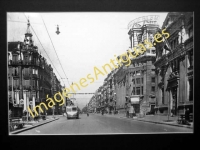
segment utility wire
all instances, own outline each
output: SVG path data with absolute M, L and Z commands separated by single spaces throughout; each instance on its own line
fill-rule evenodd
M 13 20 L 9 20 L 8 21 L 13 22 L 17 22 L 24 23 L 28 23 L 26 22 Z M 33 23 L 33 22 L 30 24 L 38 24 L 42 25 L 43 24 L 37 23 Z
M 51 60 L 43 46 L 39 39 L 32 26 L 30 25 L 32 29 L 40 43 L 45 52 L 48 57 L 54 68 L 57 72 L 60 77 L 61 77 L 56 68 L 53 64 Z M 25 14 L 23 15 L 26 17 L 27 21 L 28 19 Z M 63 82 L 64 82 L 64 81 L 63 80 Z
M 48 31 L 44 21 L 42 17 L 42 14 L 41 17 L 47 32 L 53 46 L 53 47 L 58 59 L 62 69 L 68 82 L 69 86 L 70 86 L 68 79 L 64 70 L 61 63 L 57 53 L 56 51 L 53 43 Z

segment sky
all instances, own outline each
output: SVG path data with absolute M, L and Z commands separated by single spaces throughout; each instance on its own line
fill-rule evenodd
M 56 13 L 48 12 L 50 13 L 38 12 L 30 13 L 7 12 L 7 42 L 16 41 L 23 41 L 27 28 L 27 19 L 28 17 L 32 28 L 30 28 L 33 35 L 34 45 L 38 46 L 39 53 L 46 58 L 48 63 L 51 64 L 57 77 L 66 88 L 73 82 L 77 82 L 78 83 L 81 78 L 86 78 L 89 73 L 94 77 L 94 66 L 101 69 L 103 65 L 110 62 L 110 59 L 115 59 L 114 55 L 118 56 L 126 51 L 130 46 L 127 24 L 138 17 L 153 15 L 159 15 L 159 26 L 161 27 L 168 12 L 92 12 L 60 12 Z M 99 79 L 78 91 L 77 92 L 83 93 L 93 93 L 97 90 L 99 86 L 103 85 L 103 81 L 107 76 L 98 75 Z M 91 94 L 85 95 L 74 95 L 75 103 L 82 109 L 89 101 L 92 96 Z M 56 34 L 57 26 L 59 25 L 60 34 Z M 62 66 L 64 70 L 63 73 Z

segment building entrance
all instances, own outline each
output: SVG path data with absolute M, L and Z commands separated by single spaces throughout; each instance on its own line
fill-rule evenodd
M 173 87 L 172 89 L 171 87 L 172 99 L 172 106 L 173 114 L 176 115 L 177 115 L 177 110 L 178 112 L 177 107 L 177 87 Z

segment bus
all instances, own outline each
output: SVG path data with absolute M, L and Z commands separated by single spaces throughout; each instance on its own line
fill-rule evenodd
M 79 119 L 79 111 L 78 107 L 73 105 L 74 106 L 66 106 L 66 113 L 67 119 L 74 118 Z

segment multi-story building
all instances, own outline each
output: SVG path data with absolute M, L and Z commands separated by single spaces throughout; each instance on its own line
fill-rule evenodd
M 153 64 L 155 60 L 156 53 L 155 48 L 154 46 L 148 47 L 148 45 L 145 45 L 145 40 L 149 40 L 148 41 L 153 43 L 153 36 L 157 30 L 158 26 L 156 20 L 148 21 L 148 19 L 142 21 L 142 26 L 138 23 L 133 24 L 128 33 L 129 34 L 130 42 L 130 48 L 132 49 L 140 44 L 144 44 L 146 48 L 146 53 L 142 54 L 134 59 L 133 59 L 129 56 L 131 59 L 131 64 L 127 68 L 124 64 L 116 70 L 114 75 L 115 83 L 115 87 L 116 99 L 117 109 L 120 111 L 125 111 L 125 106 L 129 99 L 133 105 L 135 109 L 136 113 L 140 113 L 141 111 L 145 113 L 149 111 L 154 110 L 155 104 L 155 68 Z M 155 17 L 156 19 L 156 16 L 152 16 Z M 144 17 L 147 18 L 149 17 Z
M 30 25 L 28 21 L 28 27 L 25 36 L 24 42 L 8 42 L 8 86 L 9 108 L 12 112 L 12 116 L 16 116 L 21 117 L 23 114 L 23 110 L 27 110 L 27 106 L 31 109 L 42 102 L 46 102 L 47 96 L 52 98 L 52 82 L 51 84 L 52 78 L 53 68 L 49 65 L 48 65 L 46 60 L 38 51 L 38 47 L 33 44 L 32 34 L 29 29 Z M 46 109 L 42 107 L 45 114 Z M 39 112 L 38 107 L 37 110 Z
M 192 12 L 169 12 L 163 24 L 162 28 L 166 28 L 165 32 L 169 33 L 169 38 L 164 42 L 156 45 L 156 60 L 154 64 L 156 68 L 156 107 L 159 114 L 170 114 L 172 111 L 174 115 L 178 115 L 178 113 L 183 113 L 185 108 L 189 108 L 191 113 L 193 112 L 193 63 L 193 14 Z
M 114 93 L 116 93 L 115 97 L 116 103 L 116 109 L 121 112 L 122 111 L 124 111 L 124 107 L 126 99 L 125 96 L 126 98 L 126 88 L 125 83 L 126 77 L 125 79 L 126 75 L 126 72 L 125 74 L 127 67 L 125 66 L 123 66 L 117 69 L 115 69 L 115 72 L 113 76 L 114 76 Z

